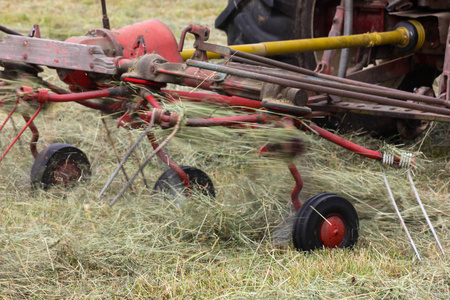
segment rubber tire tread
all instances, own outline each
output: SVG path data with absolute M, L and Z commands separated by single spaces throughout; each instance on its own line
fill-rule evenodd
M 298 212 L 294 223 L 293 234 L 293 239 L 294 247 L 300 251 L 308 251 L 323 248 L 319 233 L 320 227 L 323 221 L 323 217 L 327 218 L 330 214 L 338 214 L 342 216 L 346 226 L 346 234 L 342 243 L 338 248 L 352 248 L 357 241 L 358 237 L 359 221 L 357 213 L 352 204 L 346 199 L 335 194 L 327 193 L 323 193 L 312 197 L 303 204 Z M 315 210 L 317 210 L 322 216 L 319 215 Z M 315 208 L 314 211 L 311 206 Z
M 210 196 L 215 197 L 215 191 L 214 186 L 211 179 L 206 173 L 199 169 L 194 167 L 188 166 L 180 166 L 187 175 L 192 184 L 194 189 L 197 188 L 206 196 Z M 154 186 L 153 191 L 157 192 L 162 191 L 174 194 L 183 191 L 185 187 L 181 179 L 175 171 L 171 169 L 168 169 L 158 178 Z M 198 187 L 203 187 L 201 189 Z

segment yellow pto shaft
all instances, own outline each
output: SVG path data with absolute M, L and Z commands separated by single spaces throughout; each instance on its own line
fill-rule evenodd
M 262 56 L 267 56 L 296 53 L 301 52 L 317 51 L 331 49 L 338 49 L 360 47 L 371 47 L 390 44 L 398 45 L 401 49 L 416 51 L 422 47 L 425 39 L 425 31 L 422 25 L 414 20 L 406 22 L 400 22 L 395 30 L 387 32 L 379 32 L 344 36 L 304 39 L 281 41 L 267 42 L 252 44 L 229 46 L 231 49 L 243 52 L 250 53 Z M 189 59 L 196 49 L 183 50 L 181 54 L 184 60 Z M 208 59 L 214 59 L 220 58 L 219 54 L 208 52 Z

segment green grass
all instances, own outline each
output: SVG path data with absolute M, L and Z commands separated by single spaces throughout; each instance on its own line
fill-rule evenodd
M 447 299 L 450 292 L 450 267 L 448 258 L 441 256 L 415 201 L 404 170 L 385 170 L 411 233 L 423 258 L 423 262 L 418 262 L 393 210 L 377 163 L 367 160 L 309 134 L 280 131 L 269 127 L 259 130 L 200 129 L 182 128 L 166 149 L 180 165 L 194 165 L 211 176 L 217 191 L 216 199 L 195 195 L 181 209 L 174 198 L 151 193 L 151 187 L 167 166 L 154 159 L 145 170 L 150 190 L 138 179 L 134 185 L 134 192 L 128 191 L 111 209 L 107 204 L 123 185 L 124 179 L 120 173 L 101 201 L 96 197 L 117 164 L 98 113 L 72 104 L 57 104 L 50 107 L 38 117 L 36 123 L 41 132 L 39 148 L 58 142 L 73 144 L 86 152 L 93 166 L 91 183 L 68 190 L 31 190 L 29 183 L 29 172 L 33 163 L 27 142 L 31 137 L 28 130 L 0 165 L 0 299 L 118 299 L 227 298 L 374 299 Z M 290 245 L 276 245 L 274 234 L 290 210 L 289 201 L 294 182 L 283 162 L 257 157 L 257 151 L 268 139 L 293 134 L 301 136 L 308 149 L 296 162 L 305 180 L 302 200 L 321 192 L 332 192 L 345 196 L 354 203 L 361 218 L 360 238 L 354 250 L 333 250 L 299 253 Z M 34 23 L 40 23 L 43 37 L 63 40 L 73 35 L 82 35 L 89 30 L 101 26 L 100 1 L 63 1 L 13 2 L 1 0 L 1 24 L 26 34 Z M 438 125 L 430 134 L 402 147 L 425 152 L 425 157 L 420 158 L 421 166 L 415 173 L 415 183 L 446 252 L 450 251 L 449 227 L 449 160 L 448 125 Z M 190 1 L 107 1 L 112 27 L 119 27 L 150 18 L 157 18 L 168 24 L 178 38 L 183 27 L 191 23 L 198 23 L 212 27 L 214 19 L 226 4 L 198 0 Z M 123 155 L 130 146 L 130 133 L 135 140 L 140 132 L 114 128 L 117 120 L 108 117 L 107 121 L 119 152 Z M 346 135 L 348 139 L 373 149 L 380 149 L 384 142 L 364 136 Z M 177 110 L 201 115 L 213 113 L 223 115 L 225 111 L 185 104 Z M 15 134 L 11 121 L 0 135 L 0 149 L 4 149 Z M 141 160 L 152 151 L 145 141 L 138 149 Z M 129 175 L 137 169 L 138 163 L 132 157 L 126 166 Z M 214 29 L 210 40 L 223 43 L 225 36 Z M 157 130 L 158 138 L 165 138 L 172 130 Z M 16 127 L 24 126 L 20 116 L 14 116 Z M 47 79 L 56 82 L 55 76 L 48 72 Z M 0 120 L 7 116 L 1 111 Z

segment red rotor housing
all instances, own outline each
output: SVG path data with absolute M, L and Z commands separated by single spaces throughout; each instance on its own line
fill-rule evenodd
M 86 36 L 68 38 L 66 42 L 81 44 L 100 46 L 104 52 L 109 57 L 123 57 L 128 59 L 132 59 L 150 53 L 156 53 L 165 58 L 168 62 L 177 63 L 182 63 L 183 59 L 178 51 L 178 44 L 171 30 L 163 22 L 153 19 L 145 21 L 114 30 L 102 29 L 97 29 L 89 31 Z M 109 76 L 92 73 L 88 73 L 80 71 L 58 70 L 58 74 L 62 80 L 67 84 L 72 91 L 82 91 L 103 88 L 107 85 L 103 83 L 110 80 Z

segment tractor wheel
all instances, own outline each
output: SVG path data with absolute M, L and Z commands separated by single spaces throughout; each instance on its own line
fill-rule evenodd
M 264 42 L 327 36 L 334 14 L 335 7 L 339 4 L 340 0 L 243 0 L 239 1 L 235 0 L 230 0 L 226 8 L 216 20 L 215 27 L 226 32 L 229 45 L 235 45 Z M 302 53 L 276 56 L 272 58 L 288 63 L 296 65 L 313 70 L 317 64 L 317 58 L 313 52 Z M 320 6 L 315 3 L 320 1 Z
M 324 193 L 312 197 L 303 204 L 297 214 L 293 230 L 293 239 L 294 247 L 300 251 L 309 251 L 322 248 L 344 248 L 351 247 L 357 242 L 359 222 L 357 213 L 352 204 L 344 198 L 335 194 Z
M 201 170 L 194 167 L 186 166 L 180 166 L 187 175 L 191 183 L 193 191 L 197 192 L 201 192 L 203 195 L 215 197 L 215 190 L 212 181 L 206 173 Z M 175 196 L 185 191 L 185 187 L 181 179 L 175 171 L 171 169 L 168 169 L 159 177 L 154 186 L 153 190 L 156 192 L 164 192 Z
M 87 181 L 91 173 L 89 160 L 85 154 L 79 149 L 74 146 L 67 144 L 56 143 L 49 146 L 39 153 L 35 160 L 31 170 L 31 182 L 34 187 L 39 188 L 47 189 L 53 186 L 71 187 L 81 182 Z

